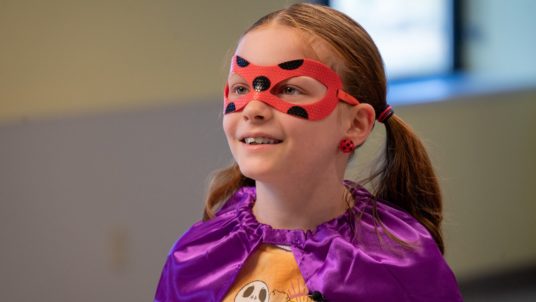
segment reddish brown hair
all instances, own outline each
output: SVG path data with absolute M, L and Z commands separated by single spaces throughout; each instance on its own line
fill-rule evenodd
M 345 90 L 358 99 L 373 106 L 377 117 L 386 107 L 386 80 L 382 59 L 376 46 L 366 31 L 356 22 L 342 13 L 324 6 L 309 4 L 296 4 L 287 8 L 273 12 L 261 18 L 244 33 L 274 23 L 291 27 L 322 41 L 333 51 L 334 58 L 332 66 L 342 78 Z M 386 139 L 384 155 L 379 158 L 378 168 L 365 181 L 374 183 L 374 195 L 379 198 L 391 202 L 409 213 L 428 229 L 442 253 L 444 246 L 441 229 L 442 213 L 442 200 L 438 181 L 424 146 L 408 125 L 395 114 L 384 123 L 386 130 Z M 236 163 L 231 166 L 216 173 L 210 185 L 204 213 L 204 219 L 210 219 L 214 213 L 237 188 L 255 182 L 242 175 Z

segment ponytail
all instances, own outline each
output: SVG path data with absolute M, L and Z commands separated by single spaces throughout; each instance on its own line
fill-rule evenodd
M 379 198 L 390 202 L 402 208 L 419 221 L 431 234 L 442 253 L 444 253 L 444 244 L 441 231 L 442 211 L 442 198 L 438 181 L 427 153 L 421 141 L 407 124 L 397 116 L 393 115 L 385 121 L 386 135 L 385 156 L 378 167 L 366 181 L 377 179 L 375 186 L 375 195 Z

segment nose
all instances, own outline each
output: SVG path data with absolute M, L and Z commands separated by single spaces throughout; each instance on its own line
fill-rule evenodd
M 268 120 L 272 117 L 272 108 L 264 102 L 256 100 L 252 100 L 243 109 L 242 113 L 244 120 L 254 122 L 260 122 Z

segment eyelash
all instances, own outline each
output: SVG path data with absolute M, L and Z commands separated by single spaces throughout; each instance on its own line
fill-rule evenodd
M 295 87 L 286 85 L 282 87 L 281 88 L 280 90 L 282 94 L 295 95 L 303 94 L 303 92 L 299 89 Z M 290 89 L 292 92 L 287 91 Z
M 304 93 L 300 89 L 293 86 L 285 85 L 280 88 L 279 91 L 280 94 L 293 95 L 300 95 Z M 237 95 L 241 95 L 246 94 L 249 92 L 249 88 L 244 85 L 239 84 L 232 87 L 231 92 L 232 93 Z
M 242 85 L 235 85 L 231 90 L 232 93 L 235 94 L 239 95 L 246 94 L 250 91 L 249 90 L 246 86 Z M 240 93 L 239 89 L 242 90 Z

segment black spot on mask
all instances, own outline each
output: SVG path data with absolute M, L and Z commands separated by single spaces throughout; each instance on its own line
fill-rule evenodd
M 231 102 L 231 103 L 228 104 L 225 109 L 225 114 L 233 112 L 236 110 L 235 104 Z
M 299 117 L 306 119 L 308 119 L 308 114 L 306 110 L 299 106 L 292 106 L 287 112 L 287 114 L 293 115 Z
M 236 56 L 236 62 L 239 67 L 245 67 L 249 65 L 249 62 L 243 58 L 242 58 L 238 56 Z
M 264 91 L 268 89 L 269 89 L 271 84 L 269 79 L 267 77 L 263 76 L 257 76 L 253 81 L 253 89 L 256 91 Z
M 301 58 L 300 60 L 296 60 L 290 61 L 285 62 L 278 65 L 281 68 L 287 70 L 291 70 L 299 68 L 303 63 L 304 62 Z

